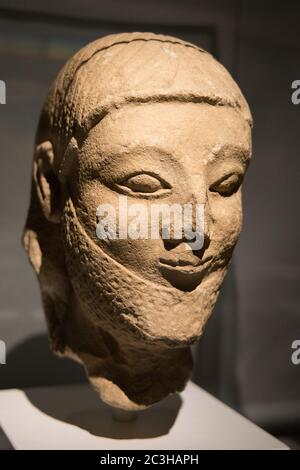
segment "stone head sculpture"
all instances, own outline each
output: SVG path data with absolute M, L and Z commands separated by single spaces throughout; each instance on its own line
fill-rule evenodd
M 31 202 L 24 234 L 24 245 L 39 280 L 52 349 L 58 354 L 68 356 L 82 363 L 92 384 L 104 401 L 115 407 L 131 410 L 144 408 L 183 388 L 190 376 L 192 367 L 190 345 L 200 337 L 213 308 L 241 228 L 242 217 L 241 184 L 251 155 L 251 117 L 247 104 L 238 87 L 225 69 L 209 54 L 196 46 L 175 38 L 147 33 L 134 33 L 108 36 L 89 44 L 68 61 L 51 87 L 43 108 L 37 133 L 33 163 Z M 170 213 L 169 230 L 165 231 L 163 217 L 159 218 L 157 236 L 152 236 L 153 220 L 148 216 L 155 204 L 163 204 L 165 208 L 199 207 L 203 224 L 197 228 L 197 212 L 191 211 L 192 231 L 174 230 L 175 216 Z M 105 207 L 107 217 L 114 214 L 116 218 L 106 229 L 98 224 L 105 219 L 98 207 Z M 137 203 L 140 211 L 138 224 L 132 215 Z M 200 233 L 201 243 L 194 243 Z

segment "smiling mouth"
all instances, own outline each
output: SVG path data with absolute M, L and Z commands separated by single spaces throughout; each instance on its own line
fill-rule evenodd
M 160 258 L 159 263 L 159 269 L 162 275 L 175 287 L 181 290 L 188 291 L 194 290 L 201 282 L 205 275 L 206 275 L 209 262 L 213 257 L 209 257 L 204 260 L 199 260 L 190 262 L 186 260 L 182 260 L 178 259 L 177 260 Z

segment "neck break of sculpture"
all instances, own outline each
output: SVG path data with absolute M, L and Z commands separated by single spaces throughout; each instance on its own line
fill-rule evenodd
M 58 354 L 66 355 L 82 363 L 92 384 L 104 401 L 112 406 L 129 410 L 142 409 L 175 392 L 183 390 L 192 370 L 190 347 L 201 335 L 213 308 L 241 228 L 242 219 L 241 184 L 251 156 L 251 117 L 247 104 L 238 87 L 225 69 L 209 54 L 193 45 L 175 38 L 147 33 L 128 33 L 102 38 L 86 46 L 67 62 L 52 86 L 44 105 L 37 134 L 33 165 L 31 202 L 24 235 L 24 244 L 39 280 L 52 349 Z M 202 246 L 195 248 L 183 230 L 177 237 L 170 229 L 168 236 L 150 237 L 153 219 L 146 219 L 147 237 L 98 237 L 97 230 L 99 207 L 104 204 L 111 208 L 117 219 L 124 215 L 120 207 L 120 197 L 125 198 L 129 216 L 138 203 L 144 215 L 150 213 L 154 204 L 176 205 L 182 207 L 192 205 L 203 208 Z

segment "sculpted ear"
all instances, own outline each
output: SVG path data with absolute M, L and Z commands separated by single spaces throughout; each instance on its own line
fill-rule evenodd
M 54 155 L 52 143 L 50 141 L 46 141 L 37 146 L 33 166 L 33 178 L 35 182 L 38 199 L 45 217 L 49 221 L 56 224 L 60 222 L 61 209 L 61 186 L 58 178 L 54 171 L 53 165 L 54 163 Z

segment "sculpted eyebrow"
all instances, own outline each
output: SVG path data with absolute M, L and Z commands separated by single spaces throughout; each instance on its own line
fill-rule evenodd
M 209 159 L 211 161 L 213 161 L 220 157 L 224 156 L 228 158 L 236 158 L 240 160 L 242 156 L 243 161 L 247 162 L 250 158 L 250 149 L 244 146 L 232 144 L 225 144 L 223 145 L 217 146 L 217 148 L 213 148 Z
M 142 143 L 137 143 L 139 144 L 134 144 L 127 147 L 117 148 L 113 148 L 108 150 L 101 158 L 101 163 L 105 164 L 112 159 L 116 159 L 124 157 L 130 157 L 131 154 L 138 158 L 140 153 L 141 158 L 145 158 L 145 152 L 149 152 L 148 157 L 150 153 L 158 158 L 165 158 L 170 159 L 176 161 L 173 154 L 171 150 L 155 145 L 157 144 L 149 145 L 145 145 Z

